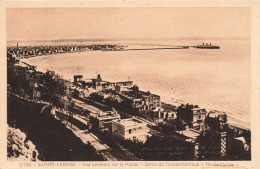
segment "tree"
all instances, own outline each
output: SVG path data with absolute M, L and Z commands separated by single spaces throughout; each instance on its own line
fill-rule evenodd
M 66 108 L 66 104 L 67 104 L 64 99 L 69 96 L 70 96 L 70 93 L 66 94 L 66 92 L 64 91 L 68 90 L 68 86 L 66 81 L 61 78 L 60 76 L 55 74 L 55 72 L 47 70 L 47 71 L 45 74 L 45 75 L 44 79 L 46 83 L 46 87 L 44 92 L 45 94 L 45 99 L 50 102 L 54 104 L 53 105 L 61 106 L 62 108 Z M 59 100 L 56 100 L 57 99 Z
M 136 92 L 137 91 L 139 91 L 139 87 L 136 85 L 134 85 L 131 89 Z

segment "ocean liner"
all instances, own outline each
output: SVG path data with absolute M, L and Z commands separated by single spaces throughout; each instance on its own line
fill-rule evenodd
M 220 49 L 220 47 L 218 46 L 212 45 L 211 43 L 207 44 L 209 43 L 203 43 L 202 45 L 194 46 L 195 48 L 206 49 Z

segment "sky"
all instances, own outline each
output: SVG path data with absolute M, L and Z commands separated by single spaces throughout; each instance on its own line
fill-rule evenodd
M 10 8 L 6 10 L 7 38 L 8 41 L 15 40 L 46 40 L 69 39 L 141 39 L 174 38 L 187 38 L 191 37 L 196 38 L 246 38 L 250 37 L 250 8 L 229 7 L 221 8 L 215 8 L 211 7 L 205 8 L 194 8 L 196 7 L 184 8 L 171 7 L 167 8 Z

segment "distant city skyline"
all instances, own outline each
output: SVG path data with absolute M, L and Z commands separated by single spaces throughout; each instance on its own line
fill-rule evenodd
M 170 8 L 33 8 L 14 8 L 7 9 L 7 41 L 25 41 L 75 39 L 89 40 L 90 39 L 103 40 L 150 39 L 202 38 L 249 38 L 251 33 L 250 28 L 250 8 L 229 7 L 221 8 L 179 8 L 174 7 Z

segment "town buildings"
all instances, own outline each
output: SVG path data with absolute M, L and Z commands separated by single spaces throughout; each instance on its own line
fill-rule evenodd
M 144 122 L 134 117 L 133 118 L 123 119 L 113 120 L 112 123 L 112 134 L 119 136 L 125 139 L 129 139 L 134 141 L 137 140 L 142 141 L 140 142 L 145 142 L 147 138 L 148 134 L 147 133 L 147 124 Z
M 182 120 L 188 124 L 191 128 L 199 128 L 201 123 L 204 121 L 205 121 L 207 111 L 203 108 L 201 108 L 197 105 L 191 105 L 187 104 L 185 105 L 183 104 L 177 108 L 177 114 L 178 118 Z
M 145 113 L 151 111 L 152 111 L 161 107 L 161 105 L 160 96 L 158 95 L 153 94 L 148 91 L 149 92 L 146 92 L 138 90 L 129 90 L 127 91 L 117 92 L 118 95 L 123 98 L 131 102 L 131 106 L 139 112 L 141 113 Z
M 195 152 L 194 156 L 197 160 L 199 158 L 203 158 L 218 157 L 225 156 L 227 151 L 227 130 L 225 130 L 227 125 L 227 117 L 224 112 L 210 111 L 208 114 L 205 109 L 201 108 L 197 105 L 188 105 L 190 104 L 183 105 L 183 104 L 177 108 L 178 118 L 186 123 L 186 130 L 182 131 L 176 131 L 177 134 L 185 139 L 185 140 L 194 144 L 194 152 Z
M 207 112 L 197 106 L 190 105 L 182 105 L 177 108 L 178 118 L 182 120 L 186 123 L 186 130 L 176 131 L 177 136 L 188 142 L 193 143 L 194 147 L 194 155 L 195 159 L 202 159 L 206 160 L 217 159 L 221 159 L 227 155 L 232 156 L 236 156 L 242 153 L 245 154 L 250 151 L 250 132 L 244 130 L 237 127 L 229 127 L 227 120 L 227 116 L 225 112 L 215 111 L 217 110 Z
M 201 134 L 201 132 L 197 130 L 191 129 L 188 127 L 184 130 L 180 131 L 176 131 L 176 136 L 177 138 L 187 142 L 192 143 L 194 151 L 194 159 L 198 159 L 200 155 L 200 154 L 199 150 L 201 145 L 200 144 L 199 138 Z
M 83 80 L 83 76 L 81 75 L 74 75 L 74 84 L 77 84 L 77 82 L 82 82 Z
M 90 114 L 89 123 L 89 128 L 92 129 L 103 131 L 108 130 L 106 131 L 111 132 L 112 130 L 112 120 L 120 119 L 120 115 L 114 110 L 112 111 L 103 112 L 101 111 L 97 113 L 92 113 Z
M 225 112 L 215 111 L 212 111 L 208 112 L 206 117 L 205 122 L 206 125 L 209 130 L 215 130 L 220 131 L 220 130 L 224 131 L 228 129 L 227 116 Z
M 148 91 L 149 92 L 139 91 L 132 91 L 127 93 L 136 99 L 133 99 L 133 104 L 134 108 L 137 108 L 141 112 L 152 110 L 158 108 L 156 107 L 161 107 L 160 96 L 158 95 L 153 94 Z
M 110 82 L 102 80 L 100 73 L 99 75 L 98 73 L 97 78 L 92 79 L 91 78 L 92 82 L 85 84 L 89 87 L 91 87 L 98 91 L 102 91 L 109 90 L 117 91 L 128 90 L 131 86 L 132 88 L 133 82 L 133 81 L 116 82 Z
M 116 91 L 129 90 L 129 88 L 131 88 L 133 84 L 133 81 L 115 82 L 111 82 L 102 80 L 100 73 L 99 75 L 98 73 L 97 78 L 94 78 L 87 81 L 88 80 L 83 80 L 83 76 L 81 75 L 75 75 L 74 78 L 74 84 L 79 86 L 84 89 L 88 89 L 91 88 L 95 90 L 96 91 L 108 91 L 108 90 L 112 91 Z
M 173 111 L 165 110 L 161 107 L 157 107 L 156 109 L 152 110 L 154 114 L 153 119 L 153 121 L 157 124 L 162 123 L 166 123 L 168 121 L 177 119 L 177 113 Z
M 124 46 L 112 45 L 99 44 L 91 45 L 62 45 L 42 46 L 18 46 L 18 42 L 16 46 L 8 47 L 7 52 L 8 55 L 12 55 L 18 58 L 24 58 L 37 56 L 48 55 L 52 55 L 61 53 L 65 53 L 80 52 L 91 50 L 101 50 L 105 49 L 118 50 L 124 50 Z

